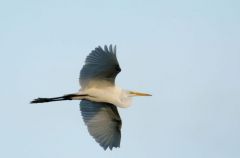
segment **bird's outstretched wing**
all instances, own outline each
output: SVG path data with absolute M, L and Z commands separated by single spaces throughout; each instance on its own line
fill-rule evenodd
M 80 108 L 82 115 L 84 121 L 87 126 L 89 132 L 93 137 L 104 149 L 105 151 L 108 147 L 112 150 L 113 147 L 120 147 L 121 133 L 121 127 L 122 123 L 117 109 L 114 105 L 107 103 L 102 103 L 94 102 L 87 100 L 82 100 L 80 103 Z
M 113 85 L 114 85 L 116 76 L 121 70 L 116 55 L 116 47 L 115 45 L 113 49 L 111 44 L 108 48 L 105 44 L 104 49 L 99 46 L 88 55 L 85 61 L 85 64 L 81 70 L 80 75 L 79 81 L 82 88 L 86 87 L 95 86 L 100 86 L 104 84 Z M 95 85 L 94 82 L 98 82 Z M 98 83 L 101 82 L 101 84 Z

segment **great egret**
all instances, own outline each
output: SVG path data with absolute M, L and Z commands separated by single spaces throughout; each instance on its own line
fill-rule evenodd
M 113 147 L 120 147 L 121 133 L 121 128 L 122 122 L 118 112 L 117 107 L 126 108 L 130 106 L 131 101 L 132 97 L 137 96 L 152 96 L 149 94 L 143 93 L 121 89 L 121 88 L 115 85 L 115 79 L 117 75 L 121 70 L 116 55 L 116 45 L 113 49 L 111 44 L 108 48 L 105 44 L 104 49 L 99 46 L 88 55 L 85 61 L 85 64 L 81 70 L 79 80 L 81 88 L 77 93 L 68 94 L 60 97 L 50 98 L 39 98 L 35 99 L 30 103 L 42 103 L 55 101 L 70 100 L 81 100 L 80 105 L 81 114 L 90 134 L 106 151 L 108 147 L 111 151 Z

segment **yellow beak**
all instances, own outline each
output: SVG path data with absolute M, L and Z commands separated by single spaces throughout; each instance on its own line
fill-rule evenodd
M 131 94 L 138 96 L 153 96 L 151 94 L 143 93 L 138 92 L 130 91 L 130 95 Z

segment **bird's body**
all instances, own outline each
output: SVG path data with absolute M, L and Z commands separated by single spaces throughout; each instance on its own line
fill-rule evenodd
M 93 136 L 96 141 L 106 150 L 107 148 L 120 147 L 121 133 L 121 125 L 122 123 L 116 107 L 125 108 L 129 107 L 131 104 L 132 97 L 137 96 L 151 96 L 148 94 L 125 90 L 115 85 L 115 79 L 117 75 L 121 70 L 116 57 L 116 47 L 115 45 L 114 50 L 110 44 L 110 47 L 105 46 L 103 50 L 100 46 L 99 46 L 88 55 L 86 59 L 85 64 L 81 70 L 79 79 L 81 88 L 77 93 L 68 94 L 60 97 L 50 98 L 37 98 L 30 103 L 40 103 L 56 101 L 69 100 L 82 100 L 80 104 L 80 108 L 84 121 L 88 128 L 89 133 Z
M 126 108 L 130 106 L 132 98 L 127 95 L 126 96 L 126 91 L 117 86 L 107 86 L 109 87 L 99 88 L 101 87 L 95 88 L 97 87 L 93 87 L 86 89 L 81 90 L 80 89 L 79 94 L 89 94 L 83 99 L 86 99 L 97 102 L 103 102 L 110 103 L 118 107 L 122 108 Z

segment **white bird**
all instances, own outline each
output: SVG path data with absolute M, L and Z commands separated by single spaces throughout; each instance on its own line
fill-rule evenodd
M 106 151 L 108 147 L 111 151 L 113 147 L 120 147 L 121 134 L 121 130 L 122 122 L 118 112 L 117 107 L 126 108 L 130 106 L 132 97 L 137 96 L 152 96 L 149 94 L 143 93 L 121 89 L 121 88 L 115 85 L 115 79 L 117 75 L 121 70 L 116 55 L 116 45 L 113 49 L 111 44 L 109 48 L 105 45 L 103 49 L 99 46 L 88 55 L 85 61 L 85 64 L 81 70 L 79 80 L 81 88 L 77 93 L 68 94 L 60 97 L 50 98 L 39 98 L 35 99 L 30 103 L 42 103 L 55 101 L 70 100 L 81 100 L 80 105 L 81 114 L 90 134 Z

